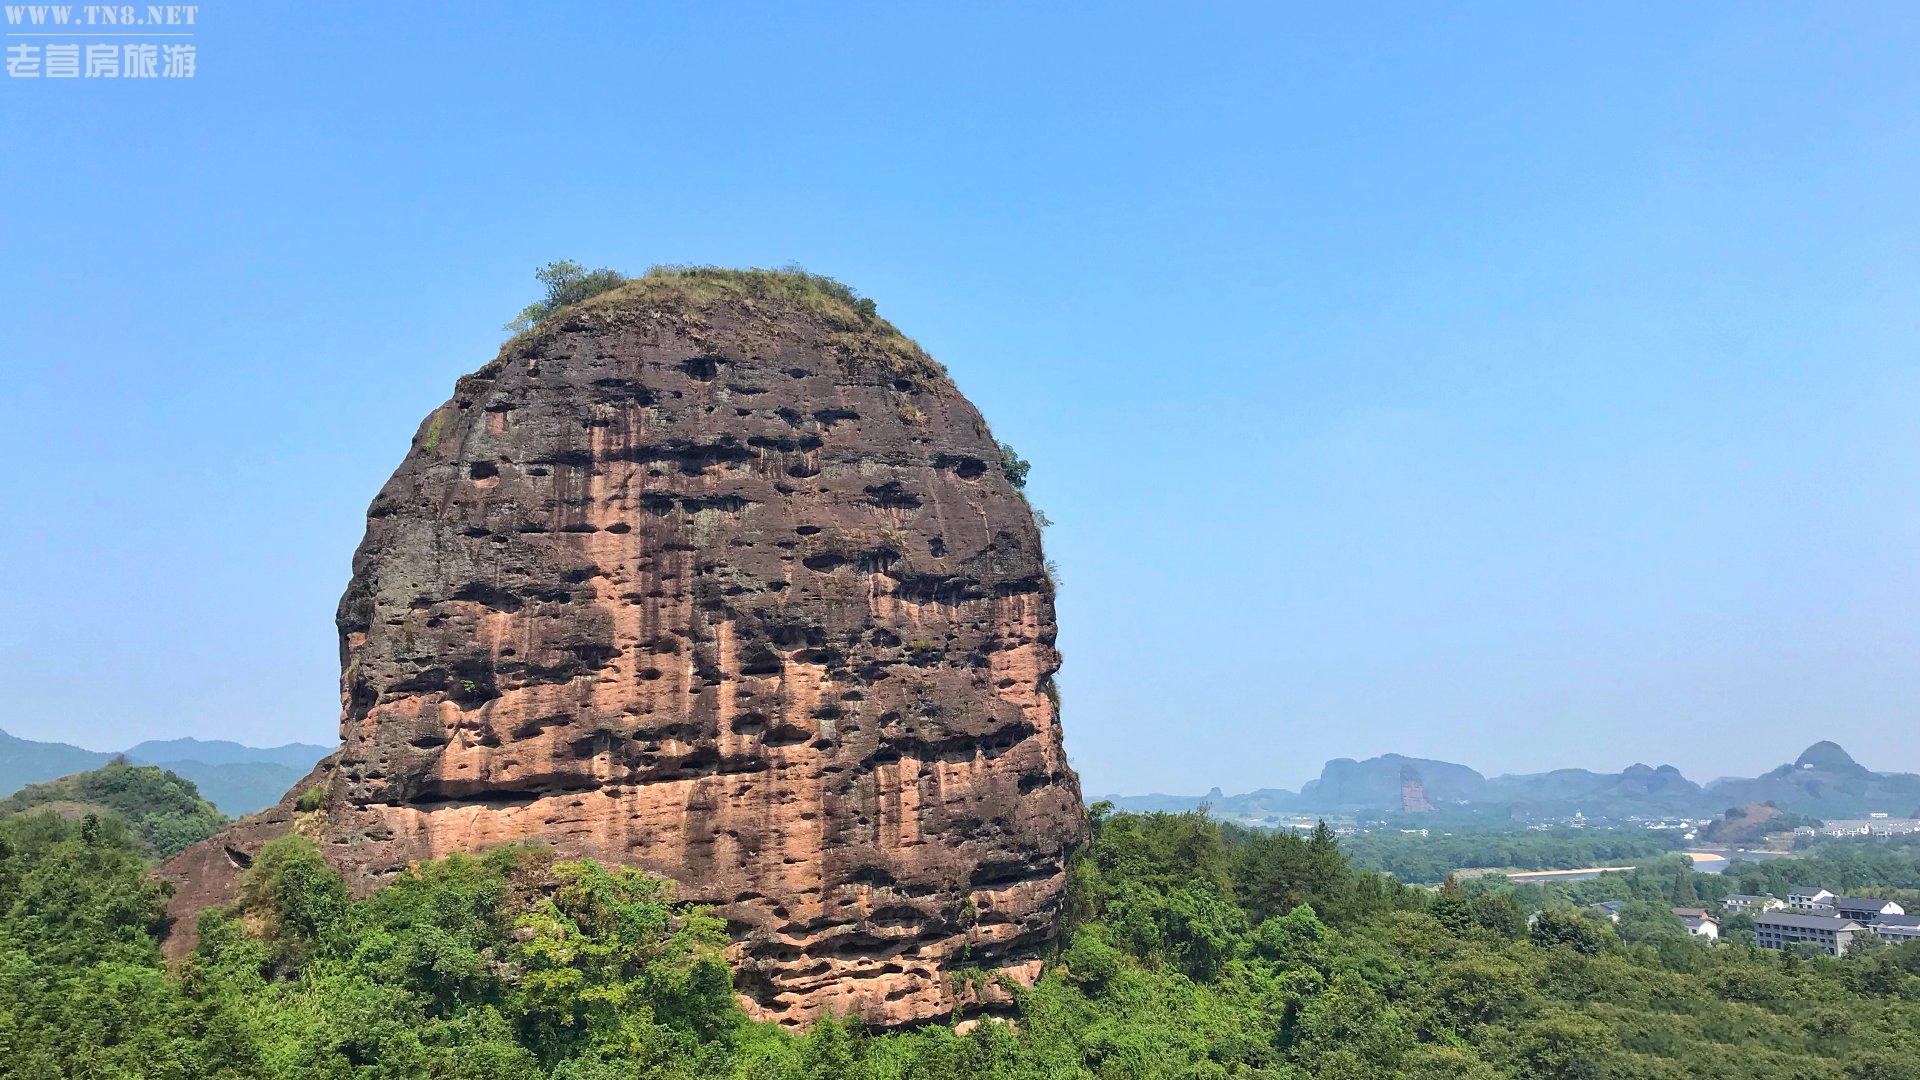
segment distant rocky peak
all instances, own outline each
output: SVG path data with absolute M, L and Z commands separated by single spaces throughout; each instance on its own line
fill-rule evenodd
M 1846 751 L 1835 742 L 1823 740 L 1813 744 L 1800 754 L 1794 763 L 1796 768 L 1810 768 L 1830 770 L 1855 770 L 1861 767 Z

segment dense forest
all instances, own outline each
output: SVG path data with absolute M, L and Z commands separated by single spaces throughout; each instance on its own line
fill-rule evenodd
M 134 766 L 118 758 L 97 769 L 27 786 L 0 800 L 0 817 L 38 810 L 77 820 L 89 813 L 122 821 L 140 852 L 163 860 L 212 834 L 228 822 L 212 802 L 203 798 L 193 782 L 155 766 Z
M 1553 897 L 1530 925 L 1521 891 L 1486 887 L 1419 890 L 1355 868 L 1326 829 L 1305 837 L 1225 828 L 1201 815 L 1112 815 L 1096 807 L 1093 841 L 1075 856 L 1064 940 L 1040 984 L 962 1036 L 946 1025 L 883 1034 L 829 1021 L 800 1036 L 747 1020 L 732 995 L 721 924 L 650 877 L 515 848 L 423 865 L 372 896 L 356 901 L 307 841 L 286 837 L 257 858 L 234 907 L 205 915 L 197 950 L 172 972 L 157 947 L 163 897 L 136 836 L 118 819 L 30 813 L 0 820 L 0 1071 L 19 1077 L 504 1078 L 590 1080 L 636 1077 L 873 1078 L 1017 1077 L 1526 1078 L 1920 1078 L 1920 945 L 1873 949 L 1841 961 L 1779 955 L 1735 945 L 1710 948 L 1681 936 L 1626 936 Z
M 1678 832 L 1637 829 L 1532 829 L 1478 826 L 1442 833 L 1431 830 L 1405 831 L 1382 829 L 1357 834 L 1344 840 L 1341 845 L 1356 869 L 1387 873 L 1405 882 L 1437 883 L 1459 868 L 1480 867 L 1531 870 L 1631 864 L 1652 860 L 1674 851 L 1680 840 Z

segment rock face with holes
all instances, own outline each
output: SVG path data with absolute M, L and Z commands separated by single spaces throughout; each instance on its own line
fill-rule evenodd
M 979 968 L 1031 982 L 1063 896 L 1065 852 L 1085 828 L 1077 781 L 1065 759 L 1056 709 L 1053 592 L 1031 508 L 1009 483 L 986 423 L 934 362 L 832 284 L 795 274 L 701 272 L 646 277 L 557 316 L 510 344 L 424 420 L 402 465 L 374 501 L 338 617 L 343 669 L 342 747 L 279 805 L 184 853 L 161 872 L 175 881 L 176 952 L 201 905 L 224 902 L 259 844 L 292 829 L 311 836 L 361 893 L 421 860 L 523 840 L 550 843 L 560 855 L 641 867 L 679 882 L 683 896 L 716 904 L 733 929 L 738 988 L 755 1014 L 798 1025 L 831 1010 L 887 1025 L 943 1017 L 956 1007 L 956 969 Z

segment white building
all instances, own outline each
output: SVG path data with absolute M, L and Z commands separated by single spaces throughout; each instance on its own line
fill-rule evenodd
M 1837 896 L 1830 902 L 1837 916 L 1863 922 L 1876 921 L 1883 916 L 1899 916 L 1905 914 L 1904 908 L 1895 902 L 1879 898 L 1868 898 Z
M 1868 929 L 1876 935 L 1892 944 L 1899 944 L 1914 940 L 1920 940 L 1920 916 L 1903 915 L 1883 915 L 1868 925 Z
M 1817 887 L 1796 887 L 1789 894 L 1786 900 L 1787 905 L 1797 911 L 1810 912 L 1831 908 L 1835 894 L 1823 888 Z
M 1795 829 L 1795 834 L 1803 836 L 1852 837 L 1886 837 L 1908 835 L 1920 831 L 1920 818 L 1893 818 L 1883 814 L 1876 814 L 1864 819 L 1832 819 L 1819 826 L 1802 826 Z
M 1722 900 L 1723 909 L 1727 914 L 1749 912 L 1755 914 L 1780 909 L 1786 906 L 1782 901 L 1770 894 L 1756 896 L 1747 894 L 1730 894 Z
M 1688 930 L 1690 934 L 1704 938 L 1709 941 L 1717 941 L 1720 934 L 1718 923 L 1702 908 L 1675 907 L 1671 909 L 1675 916 L 1679 917 Z

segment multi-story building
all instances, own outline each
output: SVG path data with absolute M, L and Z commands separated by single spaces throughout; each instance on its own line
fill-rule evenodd
M 1801 912 L 1811 912 L 1831 908 L 1835 894 L 1821 887 L 1795 887 L 1786 899 L 1787 906 Z
M 1895 902 L 1879 898 L 1870 898 L 1837 896 L 1830 902 L 1837 916 L 1863 922 L 1874 921 L 1883 916 L 1892 915 L 1896 916 L 1905 914 L 1904 908 Z
M 1920 916 L 1902 915 L 1883 915 L 1868 924 L 1868 930 L 1892 944 L 1899 944 L 1914 940 L 1920 940 Z
M 1812 945 L 1833 956 L 1845 956 L 1854 936 L 1867 928 L 1860 922 L 1835 916 L 1794 911 L 1779 911 L 1762 914 L 1756 921 L 1757 944 L 1762 948 L 1783 949 L 1802 944 Z
M 1729 914 L 1744 912 L 1756 914 L 1785 907 L 1784 902 L 1769 894 L 1758 895 L 1740 894 L 1730 894 L 1722 900 L 1723 910 Z

